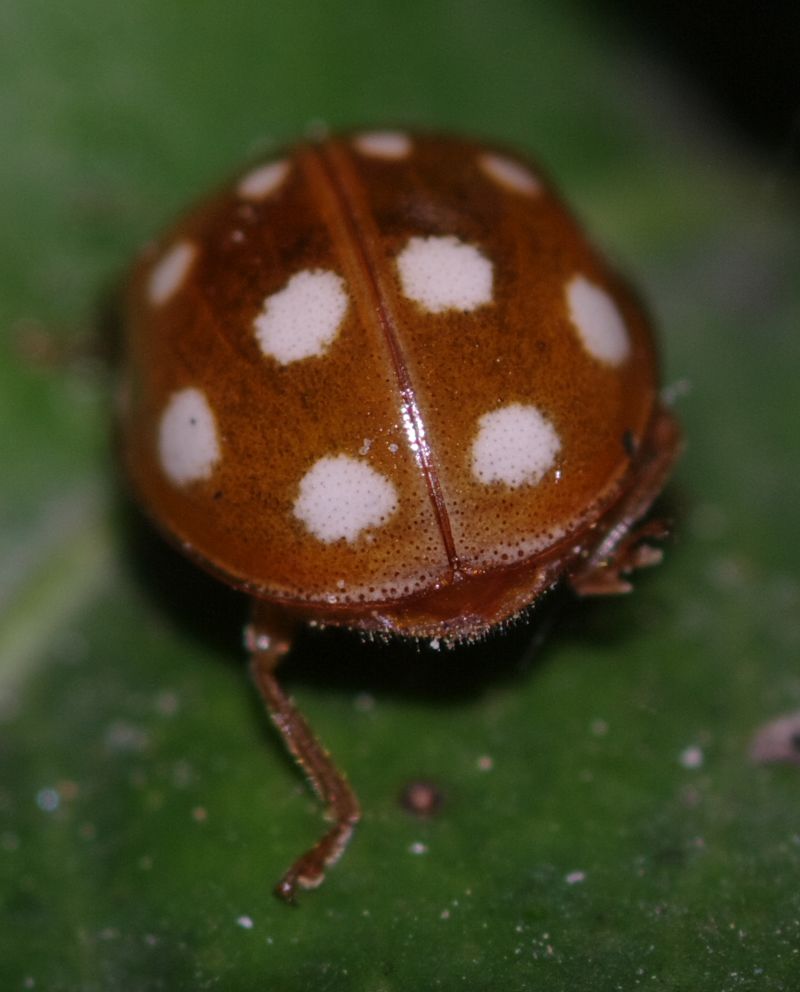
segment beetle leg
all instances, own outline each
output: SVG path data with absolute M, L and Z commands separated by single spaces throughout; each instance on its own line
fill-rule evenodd
M 633 587 L 627 576 L 638 569 L 659 564 L 664 556 L 662 550 L 646 542 L 665 539 L 669 534 L 669 528 L 663 520 L 653 520 L 645 522 L 625 535 L 603 560 L 593 561 L 589 567 L 571 577 L 570 582 L 575 592 L 581 596 L 594 596 L 624 594 L 630 592 Z
M 288 749 L 305 773 L 312 787 L 326 807 L 326 817 L 334 824 L 311 848 L 294 861 L 276 886 L 275 892 L 284 901 L 294 903 L 297 886 L 308 889 L 316 887 L 323 881 L 326 868 L 336 862 L 344 851 L 361 816 L 358 800 L 343 774 L 335 766 L 329 754 L 316 738 L 308 724 L 289 696 L 284 692 L 275 675 L 275 668 L 291 646 L 292 625 L 283 612 L 267 604 L 256 602 L 251 625 L 247 629 L 246 637 L 253 679 L 263 698 L 270 716 Z
M 611 595 L 630 592 L 632 587 L 626 576 L 637 569 L 661 562 L 662 551 L 648 542 L 663 540 L 671 531 L 665 520 L 642 520 L 663 487 L 671 469 L 682 448 L 680 430 L 670 410 L 661 407 L 657 412 L 642 450 L 636 472 L 636 482 L 609 517 L 609 528 L 603 531 L 600 542 L 586 551 L 586 555 L 569 577 L 569 583 L 579 596 Z

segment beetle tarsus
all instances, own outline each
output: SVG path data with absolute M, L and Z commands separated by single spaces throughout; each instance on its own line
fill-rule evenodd
M 312 889 L 317 887 L 324 881 L 326 868 L 334 864 L 339 858 L 348 844 L 354 828 L 360 818 L 360 811 L 356 805 L 347 812 L 344 819 L 340 821 L 308 851 L 299 857 L 283 876 L 275 888 L 275 894 L 282 900 L 292 905 L 296 904 L 297 888 Z M 351 792 L 351 799 L 355 799 Z

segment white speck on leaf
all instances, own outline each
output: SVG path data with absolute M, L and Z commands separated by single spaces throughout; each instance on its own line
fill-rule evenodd
M 51 787 L 47 787 L 39 790 L 36 795 L 36 804 L 42 811 L 48 813 L 56 811 L 60 804 L 60 797 L 57 789 Z
M 681 753 L 679 757 L 680 764 L 685 768 L 690 769 L 695 769 L 701 767 L 704 761 L 704 754 L 702 750 L 699 746 L 693 745 L 684 749 Z

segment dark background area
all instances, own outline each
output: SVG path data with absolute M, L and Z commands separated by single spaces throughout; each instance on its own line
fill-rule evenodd
M 800 172 L 800 2 L 737 2 L 733 0 L 707 0 L 703 2 L 643 3 L 638 0 L 601 0 L 600 7 L 618 22 L 619 29 L 630 34 L 632 44 L 642 45 L 682 74 L 708 102 L 712 114 L 725 118 L 736 132 L 755 149 L 760 149 L 787 171 Z

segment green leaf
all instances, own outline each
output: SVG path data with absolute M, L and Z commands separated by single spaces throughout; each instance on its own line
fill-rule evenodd
M 748 744 L 760 724 L 799 708 L 800 592 L 795 517 L 800 489 L 796 378 L 800 360 L 797 203 L 780 171 L 747 155 L 625 39 L 568 5 L 410 0 L 407 4 L 152 0 L 134 3 L 28 0 L 0 8 L 0 327 L 0 452 L 4 478 L 0 498 L 0 985 L 4 989 L 92 990 L 223 989 L 441 990 L 792 989 L 800 969 L 798 768 L 754 766 Z M 240 635 L 245 604 L 167 551 L 121 500 L 110 431 L 112 388 L 92 363 L 46 366 L 23 347 L 43 335 L 66 351 L 89 336 L 133 250 L 186 202 L 258 148 L 292 138 L 317 119 L 337 125 L 393 123 L 468 130 L 538 152 L 596 235 L 641 285 L 663 327 L 663 359 L 689 443 L 666 502 L 677 516 L 677 535 L 661 568 L 640 579 L 630 598 L 585 604 L 546 602 L 528 625 L 454 653 L 363 644 L 346 634 L 310 633 L 299 643 L 285 681 L 361 796 L 366 815 L 351 848 L 323 886 L 293 911 L 271 897 L 271 884 L 321 828 L 320 812 L 271 730 L 245 677 Z M 397 800 L 404 785 L 422 778 L 438 785 L 444 805 L 428 820 L 415 819 Z

